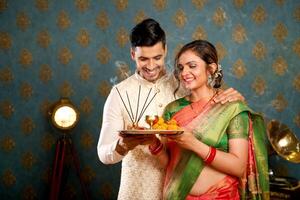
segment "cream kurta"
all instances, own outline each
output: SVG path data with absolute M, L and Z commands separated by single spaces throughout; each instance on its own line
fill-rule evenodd
M 106 101 L 103 112 L 103 122 L 97 149 L 100 160 L 106 164 L 113 164 L 123 160 L 122 165 L 121 180 L 118 198 L 120 200 L 158 200 L 162 199 L 162 193 L 164 174 L 164 169 L 161 168 L 155 157 L 150 154 L 147 144 L 144 146 L 140 145 L 123 157 L 116 152 L 115 149 L 119 136 L 118 135 L 118 130 L 126 129 L 127 125 L 131 125 L 131 122 L 127 112 L 117 92 L 116 87 L 118 88 L 127 107 L 129 109 L 126 93 L 127 90 L 134 116 L 136 115 L 139 85 L 141 85 L 141 90 L 138 113 L 140 113 L 150 89 L 152 89 L 147 102 L 149 102 L 153 95 L 157 92 L 155 97 L 147 109 L 139 122 L 139 126 L 147 127 L 148 126 L 145 122 L 145 115 L 150 114 L 155 114 L 161 116 L 166 105 L 175 99 L 173 92 L 177 85 L 177 83 L 172 75 L 165 76 L 153 83 L 147 81 L 141 77 L 136 73 L 120 83 L 113 87 Z

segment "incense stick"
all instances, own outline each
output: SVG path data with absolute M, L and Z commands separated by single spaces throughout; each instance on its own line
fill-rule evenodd
M 141 85 L 139 85 L 138 99 L 137 104 L 136 111 L 136 115 L 134 119 L 134 122 L 137 122 L 138 118 L 138 111 L 139 105 L 140 95 L 141 89 Z
M 143 111 L 143 113 L 142 111 L 140 117 L 137 122 L 137 124 L 145 112 L 146 110 L 149 106 L 152 101 L 157 94 L 157 92 L 156 92 L 147 105 Z
M 135 122 L 134 118 L 134 115 L 132 109 L 129 97 L 127 92 L 126 90 L 127 101 L 128 99 L 129 106 L 131 113 L 132 118 Z
M 152 89 L 151 87 L 150 89 L 147 96 L 143 106 L 141 110 L 141 113 L 140 113 L 137 121 L 138 123 L 141 117 L 142 117 L 141 114 L 142 113 L 146 104 Z
M 132 121 L 133 124 L 134 122 L 130 114 L 124 101 L 117 87 L 116 86 L 117 93 L 118 91 L 119 97 L 120 97 L 125 108 L 129 116 L 131 121 Z
M 138 99 L 137 102 L 136 116 L 134 116 L 131 104 L 128 93 L 126 90 L 126 94 L 130 110 L 130 113 L 129 111 L 125 103 L 125 102 L 122 97 L 120 92 L 116 86 L 116 89 L 119 95 L 130 119 L 133 125 L 138 123 L 153 100 L 157 94 L 159 92 L 156 92 L 150 100 L 148 103 L 148 100 L 149 96 L 152 90 L 152 88 L 151 87 L 148 93 L 145 101 L 141 110 L 139 114 L 138 113 L 139 109 L 139 105 L 141 89 L 141 85 L 139 85 Z

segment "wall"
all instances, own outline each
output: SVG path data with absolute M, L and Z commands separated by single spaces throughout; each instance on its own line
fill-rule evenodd
M 300 72 L 299 68 L 300 54 L 300 3 L 295 0 L 286 1 L 282 0 L 250 1 L 240 0 L 224 1 L 192 0 L 188 1 L 178 0 L 169 1 L 165 0 L 140 1 L 134 0 L 116 0 L 112 1 L 96 0 L 29 0 L 25 1 L 9 0 L 0 0 L 0 163 L 0 199 L 45 199 L 49 192 L 49 178 L 51 173 L 56 141 L 62 134 L 50 125 L 47 114 L 49 107 L 62 97 L 68 97 L 80 110 L 80 121 L 71 134 L 75 146 L 79 155 L 83 178 L 93 199 L 115 199 L 118 192 L 120 165 L 105 166 L 98 160 L 96 148 L 101 122 L 103 104 L 112 85 L 134 71 L 134 63 L 130 60 L 128 36 L 131 28 L 144 17 L 151 17 L 158 20 L 166 31 L 169 52 L 167 62 L 169 69 L 172 65 L 174 53 L 184 44 L 194 39 L 207 39 L 216 45 L 225 74 L 225 81 L 228 86 L 236 88 L 246 97 L 248 103 L 253 109 L 262 113 L 269 119 L 276 119 L 286 124 L 300 137 Z M 299 164 L 292 164 L 275 155 L 271 163 L 276 173 L 283 175 L 295 176 L 300 179 Z M 80 199 L 82 195 L 74 167 L 71 167 L 65 194 L 72 199 Z

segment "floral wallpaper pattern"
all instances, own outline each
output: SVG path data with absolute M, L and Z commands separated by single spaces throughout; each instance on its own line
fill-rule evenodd
M 167 66 L 171 70 L 174 56 L 183 44 L 195 39 L 207 39 L 217 46 L 221 64 L 225 72 L 226 87 L 234 87 L 244 95 L 253 109 L 264 114 L 267 119 L 276 119 L 289 126 L 300 139 L 300 70 L 299 66 L 300 56 L 300 3 L 295 0 L 271 0 L 261 1 L 233 0 L 229 1 L 207 0 L 148 0 L 143 2 L 136 0 L 114 0 L 110 1 L 100 0 L 30 0 L 26 1 L 10 0 L 0 0 L 0 175 L 0 199 L 43 199 L 48 198 L 56 141 L 63 134 L 50 125 L 48 112 L 50 107 L 63 96 L 69 98 L 80 111 L 80 122 L 70 134 L 79 157 L 81 169 L 81 176 L 88 189 L 91 199 L 116 199 L 120 175 L 120 164 L 105 166 L 98 159 L 96 149 L 101 123 L 103 105 L 112 85 L 122 80 L 134 72 L 135 67 L 130 58 L 129 49 L 129 35 L 132 27 L 146 17 L 151 17 L 159 21 L 167 34 L 168 51 Z M 275 172 L 280 175 L 293 176 L 300 179 L 299 165 L 287 162 L 276 155 L 271 161 Z M 72 164 L 62 196 L 72 199 L 82 199 L 79 181 Z

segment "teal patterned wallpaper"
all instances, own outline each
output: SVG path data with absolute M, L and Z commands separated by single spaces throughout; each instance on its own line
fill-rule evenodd
M 207 39 L 216 45 L 225 73 L 225 81 L 227 86 L 233 87 L 240 91 L 254 110 L 261 112 L 269 119 L 276 119 L 286 124 L 300 137 L 300 70 L 299 66 L 300 56 L 300 3 L 296 0 L 269 0 L 261 1 L 233 0 L 229 1 L 209 0 L 115 0 L 111 1 L 99 0 L 29 0 L 25 1 L 15 0 L 0 0 L 0 193 L 1 199 L 46 199 L 49 193 L 50 180 L 56 140 L 60 137 L 60 133 L 49 125 L 47 111 L 51 105 L 62 97 L 69 97 L 80 111 L 80 121 L 72 132 L 73 142 L 78 152 L 82 169 L 82 175 L 92 199 L 115 199 L 118 192 L 120 164 L 108 166 L 103 165 L 98 159 L 96 149 L 101 123 L 103 103 L 112 85 L 120 81 L 133 72 L 135 67 L 130 58 L 128 37 L 131 27 L 146 17 L 151 17 L 159 21 L 166 31 L 169 52 L 167 60 L 168 69 L 172 67 L 174 55 L 181 45 L 198 38 Z M 292 176 L 300 179 L 300 171 L 299 164 L 292 164 L 276 156 L 270 160 L 276 174 Z M 63 193 L 72 199 L 81 199 L 80 185 L 74 169 L 71 168 L 66 188 Z

